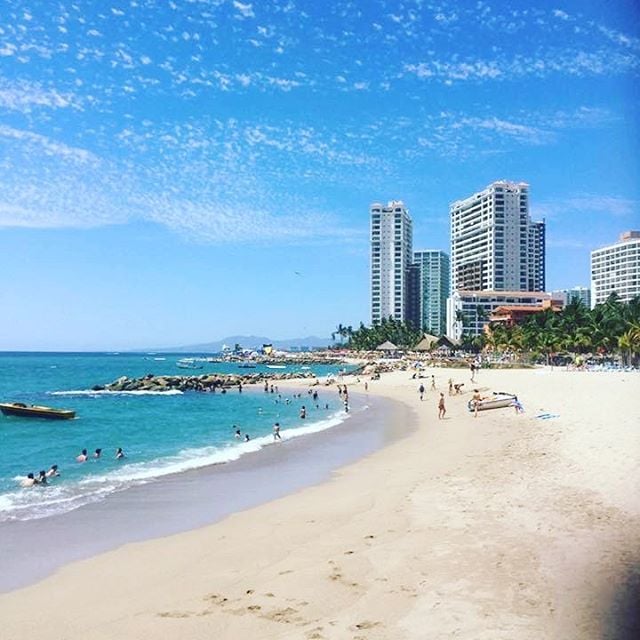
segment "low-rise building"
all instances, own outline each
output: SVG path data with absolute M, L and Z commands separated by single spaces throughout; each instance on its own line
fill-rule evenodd
M 447 336 L 454 340 L 460 340 L 463 334 L 469 335 L 474 337 L 482 334 L 486 325 L 490 322 L 491 318 L 499 307 L 515 307 L 521 310 L 524 306 L 538 311 L 543 309 L 545 304 L 552 305 L 552 297 L 550 293 L 542 292 L 512 291 L 455 291 L 447 302 Z
M 606 301 L 610 294 L 614 292 L 626 303 L 636 296 L 640 295 L 640 231 L 628 231 L 621 234 L 619 242 L 596 250 L 591 252 L 591 302 L 592 308 Z

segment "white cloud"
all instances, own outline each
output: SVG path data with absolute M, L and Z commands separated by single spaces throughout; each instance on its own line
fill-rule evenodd
M 39 148 L 44 154 L 52 156 L 57 156 L 80 163 L 93 162 L 98 162 L 98 157 L 86 150 L 69 146 L 45 136 L 28 131 L 15 129 L 4 125 L 0 125 L 0 139 L 3 138 L 7 140 L 17 140 L 24 144 L 32 145 Z
M 578 215 L 588 215 L 611 216 L 617 218 L 626 218 L 636 215 L 640 208 L 640 202 L 621 196 L 583 193 L 567 197 L 562 197 L 548 201 L 542 201 L 536 204 L 532 209 L 538 217 L 558 218 L 568 215 L 574 217 Z
M 78 97 L 70 93 L 64 93 L 51 89 L 46 89 L 36 83 L 30 83 L 23 81 L 15 83 L 10 83 L 6 80 L 0 79 L 0 108 L 25 112 L 29 112 L 35 107 L 44 107 L 52 109 L 69 108 L 80 109 L 81 103 Z
M 252 18 L 256 16 L 253 11 L 252 4 L 243 4 L 237 0 L 233 0 L 233 4 L 234 8 L 238 11 L 243 18 Z

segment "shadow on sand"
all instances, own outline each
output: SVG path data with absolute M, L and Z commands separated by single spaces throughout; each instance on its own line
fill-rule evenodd
M 621 579 L 612 599 L 608 614 L 606 618 L 603 639 L 608 640 L 640 640 L 640 561 L 630 565 L 626 573 L 622 575 Z

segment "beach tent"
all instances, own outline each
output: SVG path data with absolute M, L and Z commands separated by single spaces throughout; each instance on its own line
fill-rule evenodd
M 375 348 L 377 349 L 375 350 L 382 351 L 397 351 L 398 347 L 391 342 L 390 341 L 386 341 Z
M 447 336 L 443 336 L 438 339 L 438 347 L 446 347 L 450 349 L 454 349 L 460 345 L 460 342 L 461 341 L 449 338 Z
M 424 334 L 423 338 L 420 341 L 414 348 L 415 351 L 430 351 L 434 346 L 438 344 L 439 340 L 437 337 L 430 334 Z

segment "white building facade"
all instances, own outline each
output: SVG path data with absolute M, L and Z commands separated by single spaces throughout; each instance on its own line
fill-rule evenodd
M 543 292 L 509 291 L 454 291 L 447 301 L 447 337 L 456 340 L 460 340 L 463 334 L 474 336 L 481 335 L 495 309 L 501 306 L 524 306 L 541 307 L 546 301 L 550 302 L 552 298 L 551 294 Z
M 414 252 L 414 264 L 418 269 L 417 303 L 420 329 L 437 336 L 444 335 L 446 331 L 446 302 L 449 295 L 450 274 L 449 265 L 449 256 L 441 250 L 422 250 Z
M 564 307 L 574 301 L 579 300 L 587 308 L 591 308 L 591 292 L 590 288 L 577 286 L 570 289 L 563 289 L 551 291 L 553 300 L 562 302 Z
M 609 295 L 614 292 L 618 294 L 622 301 L 627 302 L 636 296 L 640 295 L 640 231 L 629 231 L 621 234 L 619 242 L 596 250 L 591 253 L 591 302 L 592 308 L 606 301 Z
M 529 214 L 529 184 L 522 182 L 503 181 L 494 182 L 481 191 L 467 198 L 453 202 L 450 206 L 451 234 L 451 296 L 458 292 L 464 292 L 464 296 L 449 300 L 447 311 L 447 334 L 450 338 L 459 339 L 461 334 L 455 315 L 465 315 L 463 308 L 468 303 L 461 300 L 473 292 L 492 292 L 494 296 L 506 292 L 545 292 L 545 266 L 546 226 L 544 221 L 532 221 Z M 488 321 L 489 314 L 479 322 L 477 313 L 471 313 L 474 321 L 465 326 L 465 332 L 477 336 Z
M 412 221 L 408 210 L 402 201 L 390 201 L 386 206 L 379 203 L 373 203 L 370 207 L 371 273 L 371 323 L 379 323 L 382 319 L 391 317 L 397 320 L 406 321 L 411 317 L 412 310 L 409 299 L 410 271 L 412 260 Z
M 545 290 L 545 222 L 531 222 L 529 214 L 529 184 L 521 182 L 496 181 L 485 189 L 465 199 L 454 202 L 450 207 L 451 231 L 451 290 L 541 291 Z

